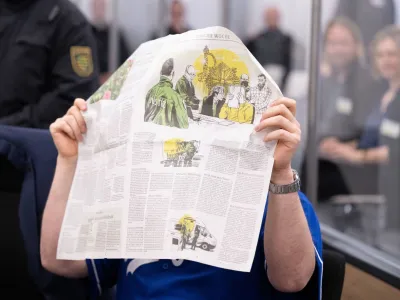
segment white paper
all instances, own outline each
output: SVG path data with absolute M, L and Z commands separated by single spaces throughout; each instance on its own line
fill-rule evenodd
M 266 132 L 255 133 L 253 129 L 270 103 L 281 95 L 279 88 L 238 38 L 229 30 L 219 27 L 213 27 L 159 39 L 142 44 L 111 78 L 88 101 L 88 111 L 84 114 L 88 129 L 84 142 L 80 144 L 78 164 L 67 206 L 60 236 L 57 257 L 61 259 L 80 260 L 88 258 L 129 258 L 153 260 L 162 259 L 185 259 L 223 268 L 250 272 L 260 231 L 273 162 L 274 143 L 264 143 L 262 139 Z

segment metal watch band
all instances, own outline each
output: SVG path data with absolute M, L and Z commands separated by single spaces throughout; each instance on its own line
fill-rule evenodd
M 293 178 L 294 182 L 290 184 L 284 185 L 278 185 L 271 182 L 269 186 L 269 192 L 275 194 L 284 194 L 295 193 L 299 191 L 300 189 L 300 178 L 296 170 L 292 170 L 293 172 Z

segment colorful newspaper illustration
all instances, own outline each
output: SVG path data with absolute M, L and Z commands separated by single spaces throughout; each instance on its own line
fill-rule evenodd
M 88 129 L 84 142 L 80 144 L 78 163 L 60 234 L 57 258 L 71 260 L 115 258 L 154 260 L 163 259 L 184 259 L 227 269 L 250 272 L 260 232 L 273 163 L 274 143 L 263 143 L 264 132 L 255 134 L 254 127 L 270 103 L 282 95 L 278 87 L 234 33 L 222 27 L 210 27 L 143 43 L 131 56 L 88 101 L 88 110 L 84 114 Z

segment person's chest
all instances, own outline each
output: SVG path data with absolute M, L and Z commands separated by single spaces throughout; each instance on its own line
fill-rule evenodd
M 274 299 L 267 296 L 271 287 L 267 278 L 264 266 L 264 259 L 261 251 L 257 251 L 251 272 L 240 272 L 223 269 L 210 266 L 186 260 L 128 260 L 121 263 L 117 291 L 117 299 L 132 300 L 143 300 L 151 299 L 155 300 L 174 299 L 190 300 L 211 299 L 250 299 L 254 300 L 263 299 Z
M 257 57 L 261 64 L 270 63 L 275 63 L 279 64 L 282 63 L 283 54 L 285 50 L 285 36 L 280 32 L 265 32 L 256 42 L 256 51 L 255 53 Z

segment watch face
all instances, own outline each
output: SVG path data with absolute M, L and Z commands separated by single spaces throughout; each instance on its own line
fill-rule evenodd
M 295 170 L 293 170 L 293 174 L 294 178 L 295 181 L 300 180 L 300 178 L 298 172 Z

